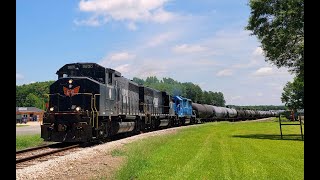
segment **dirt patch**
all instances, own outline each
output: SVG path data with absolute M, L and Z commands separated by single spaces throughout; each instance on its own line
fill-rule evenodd
M 56 177 L 63 177 L 60 179 L 66 180 L 75 179 L 79 180 L 96 179 L 112 179 L 113 176 L 115 171 L 125 162 L 125 157 L 121 156 L 114 156 L 114 157 L 110 154 L 104 153 L 106 154 L 102 153 L 100 154 L 95 156 L 91 158 L 84 158 L 81 160 L 69 162 L 65 165 L 67 168 L 55 174 L 52 174 L 51 178 L 56 179 Z

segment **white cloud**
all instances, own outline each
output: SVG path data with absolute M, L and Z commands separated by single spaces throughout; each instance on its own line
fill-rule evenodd
M 22 74 L 16 73 L 16 80 L 20 80 L 25 78 L 24 77 Z
M 144 22 L 151 21 L 160 23 L 164 23 L 170 21 L 175 18 L 176 15 L 163 9 L 164 5 L 168 0 L 81 0 L 79 3 L 79 7 L 80 11 L 92 13 L 95 14 L 92 16 L 99 16 L 105 19 L 112 19 L 116 21 L 131 21 L 129 22 L 146 21 Z M 128 25 L 128 28 L 133 28 L 133 25 Z M 93 23 L 96 24 L 103 24 L 101 23 Z M 83 21 L 86 22 L 87 20 Z
M 235 64 L 231 67 L 236 68 L 248 68 L 257 66 L 262 64 L 265 63 L 263 52 L 262 48 L 260 47 L 256 47 L 253 51 L 251 55 L 249 63 L 239 64 Z
M 234 72 L 230 69 L 224 69 L 220 71 L 215 75 L 220 76 L 231 76 L 233 73 Z
M 196 66 L 200 66 L 204 67 L 217 65 L 219 64 L 215 61 L 210 59 L 198 59 L 195 61 L 191 61 L 190 64 L 192 67 Z M 181 63 L 183 63 L 182 61 Z
M 115 53 L 110 55 L 109 60 L 114 61 L 119 61 L 128 60 L 132 59 L 136 57 L 136 55 L 132 54 L 127 53 L 129 52 L 118 52 L 120 53 Z
M 124 63 L 135 59 L 136 55 L 132 53 L 127 53 L 129 52 L 121 51 L 123 52 L 112 53 L 103 58 L 98 64 L 103 65 L 101 66 L 112 68 L 119 67 L 124 64 L 128 64 L 129 63 Z
M 157 10 L 156 10 L 154 14 L 153 20 L 156 22 L 163 23 L 167 22 L 175 18 L 175 15 L 172 13 L 165 11 L 161 8 Z
M 133 31 L 137 30 L 137 27 L 135 23 L 133 22 L 131 22 L 127 24 L 127 26 L 129 30 L 133 30 Z
M 233 96 L 232 95 L 231 100 L 238 100 L 243 99 L 243 96 Z
M 181 45 L 176 45 L 176 46 L 172 48 L 172 51 L 176 53 L 183 53 L 181 54 L 188 53 L 193 53 L 202 52 L 206 50 L 207 50 L 207 48 L 203 46 L 199 45 L 193 45 L 183 44 Z
M 259 92 L 258 91 L 257 96 L 261 97 L 262 95 L 263 97 L 263 93 Z
M 270 67 L 264 67 L 260 68 L 253 73 L 254 76 L 269 76 L 274 74 L 272 73 L 274 73 L 272 68 Z
M 149 76 L 158 76 L 156 77 L 160 78 L 164 77 L 167 73 L 168 69 L 168 64 L 166 63 L 158 63 L 155 65 L 156 62 L 162 61 L 160 60 L 155 58 L 155 61 L 155 62 L 152 62 L 153 61 L 144 60 L 140 62 L 138 62 L 140 63 L 135 65 L 139 67 L 133 68 L 135 69 L 132 73 L 132 75 L 137 77 L 144 78 L 148 77 Z M 161 60 L 163 61 L 165 61 L 165 60 Z
M 254 55 L 252 56 L 263 56 L 263 51 L 261 47 L 257 47 L 252 54 Z
M 74 23 L 79 26 L 85 25 L 83 26 L 91 26 L 95 27 L 96 26 L 100 26 L 101 24 L 99 20 L 95 17 L 90 17 L 89 19 L 81 20 L 76 19 L 75 18 Z
M 165 33 L 163 33 L 155 36 L 152 38 L 146 43 L 148 47 L 154 47 L 162 44 L 166 42 L 166 43 L 175 38 L 175 33 L 169 32 Z
M 118 71 L 122 74 L 123 73 L 128 73 L 130 71 L 131 67 L 131 65 L 129 64 L 125 64 L 118 66 L 114 68 L 114 69 Z

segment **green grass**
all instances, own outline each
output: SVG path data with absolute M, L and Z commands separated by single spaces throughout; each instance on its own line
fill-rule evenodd
M 184 129 L 175 134 L 148 138 L 126 145 L 120 153 L 127 157 L 127 162 L 115 175 L 115 179 L 220 179 L 269 179 L 304 179 L 304 141 L 301 140 L 300 131 L 300 126 L 282 126 L 284 140 L 280 140 L 280 134 L 279 123 L 272 120 L 267 122 L 248 122 L 244 123 L 240 122 L 234 123 L 224 122 L 203 124 Z
M 16 125 L 16 127 L 23 127 L 28 126 L 30 125 Z
M 112 157 L 119 156 L 124 156 L 125 154 L 125 152 L 124 151 L 119 149 L 116 149 L 111 152 Z
M 23 149 L 37 146 L 42 145 L 44 141 L 43 140 L 40 136 L 40 134 L 35 134 L 37 135 L 17 135 L 16 138 L 16 150 L 20 150 Z

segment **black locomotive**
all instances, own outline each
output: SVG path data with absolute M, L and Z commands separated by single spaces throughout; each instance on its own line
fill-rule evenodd
M 121 73 L 115 70 L 103 67 L 95 63 L 73 63 L 65 65 L 57 71 L 58 79 L 50 87 L 49 100 L 48 107 L 43 120 L 43 125 L 41 125 L 41 137 L 46 141 L 71 142 L 84 142 L 99 138 L 103 138 L 126 132 L 136 133 L 143 130 L 154 129 L 174 125 L 172 119 L 176 116 L 170 107 L 171 97 L 165 92 L 158 91 L 151 88 L 145 87 L 121 76 Z

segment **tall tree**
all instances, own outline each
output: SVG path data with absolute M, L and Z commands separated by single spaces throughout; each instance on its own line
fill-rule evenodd
M 246 29 L 251 30 L 253 35 L 257 36 L 261 42 L 266 60 L 279 67 L 288 67 L 293 73 L 304 75 L 304 0 L 250 0 L 249 5 L 251 8 L 251 15 Z
M 185 88 L 185 97 L 191 99 L 195 102 L 198 102 L 196 101 L 201 100 L 202 91 L 200 87 L 199 86 L 194 84 L 190 82 L 185 82 L 187 83 L 182 83 L 182 84 Z
M 133 77 L 133 81 L 139 84 L 143 85 L 144 84 L 144 80 L 136 77 Z
M 42 109 L 44 108 L 44 100 L 38 97 L 32 93 L 29 93 L 26 97 L 24 104 L 24 106 L 29 107 L 36 107 Z
M 291 109 L 295 110 L 298 109 L 303 109 L 304 107 L 304 85 L 303 81 L 301 77 L 297 76 L 298 77 L 295 77 L 293 82 L 288 82 L 284 88 L 283 89 L 284 91 L 281 98 L 282 102 L 286 104 L 285 105 Z
M 287 67 L 291 72 L 295 73 L 296 77 L 293 83 L 289 82 L 287 84 L 284 88 L 281 99 L 287 106 L 295 109 L 298 107 L 303 109 L 304 103 L 304 93 L 303 89 L 304 85 L 304 0 L 250 0 L 249 4 L 251 8 L 251 15 L 248 24 L 246 28 L 252 31 L 252 34 L 257 36 L 261 42 L 266 60 L 279 67 Z
M 147 77 L 145 81 L 146 85 L 147 84 L 159 83 L 159 81 L 157 77 L 155 76 L 149 76 L 151 77 Z

